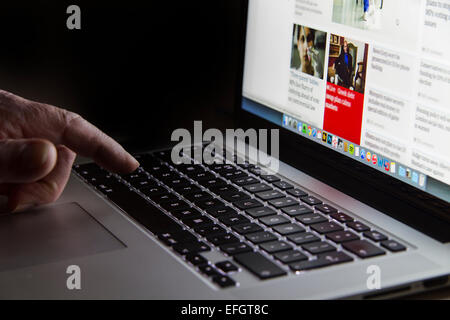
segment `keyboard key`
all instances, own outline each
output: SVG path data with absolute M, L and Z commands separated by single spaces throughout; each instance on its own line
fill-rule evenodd
M 266 191 L 254 194 L 257 196 L 257 197 L 265 201 L 271 200 L 274 199 L 281 198 L 285 197 L 285 195 L 279 191 L 273 190 L 269 190 L 271 191 Z
M 209 193 L 201 191 L 197 191 L 199 192 L 195 192 L 187 194 L 184 195 L 185 198 L 192 202 L 204 201 L 212 199 L 212 197 Z
M 250 199 L 250 196 L 242 192 L 236 191 L 238 192 L 229 192 L 223 193 L 219 196 L 225 200 L 229 202 L 235 202 Z
M 178 200 L 178 199 L 174 194 L 170 193 L 165 193 L 167 194 L 153 195 L 149 197 L 154 201 L 159 204 L 161 204 L 165 202 L 174 201 Z
M 205 171 L 203 172 L 199 172 L 191 175 L 190 178 L 200 183 L 201 184 L 203 184 L 203 182 L 216 179 L 216 176 L 210 172 Z
M 281 180 L 280 179 L 274 175 L 261 175 L 261 178 L 270 183 L 276 182 Z
M 315 235 L 311 233 L 299 233 L 295 234 L 289 235 L 288 234 L 287 239 L 291 241 L 297 245 L 300 245 L 313 242 L 320 241 L 320 238 Z
M 110 195 L 110 199 L 119 207 L 154 234 L 158 234 L 181 229 L 180 225 L 152 204 L 136 193 L 129 191 L 131 192 L 126 192 L 114 193 Z
M 271 254 L 292 249 L 291 245 L 283 241 L 275 241 L 271 242 L 263 243 L 259 245 L 260 247 L 261 248 L 270 254 Z
M 375 231 L 367 231 L 363 233 L 364 236 L 376 242 L 383 241 L 388 239 L 385 235 L 379 232 Z
M 177 179 L 181 179 L 181 177 L 179 174 L 174 171 L 168 171 L 170 172 L 166 172 L 158 174 L 154 174 L 155 177 L 156 175 L 156 178 L 164 182 Z
M 362 223 L 358 221 L 353 221 L 355 222 L 348 222 L 346 225 L 354 230 L 358 232 L 361 232 L 370 230 L 370 228 Z
M 313 210 L 303 205 L 293 205 L 295 206 L 286 207 L 281 209 L 284 213 L 288 214 L 288 215 L 293 217 L 298 215 L 309 214 L 313 213 Z
M 291 263 L 293 262 L 307 260 L 308 258 L 306 255 L 301 252 L 297 250 L 291 250 L 287 251 L 281 252 L 274 254 L 275 258 L 285 264 Z
M 206 209 L 206 212 L 214 217 L 218 218 L 219 217 L 232 214 L 237 214 L 237 211 L 230 207 L 226 206 L 217 206 L 219 207 L 214 207 Z
M 217 172 L 221 170 L 226 165 L 223 163 L 215 163 L 217 162 L 211 164 L 207 164 L 207 167 L 211 170 Z M 220 158 L 218 161 L 221 162 Z M 233 169 L 232 167 L 231 169 Z
M 201 192 L 201 189 L 198 187 L 194 185 L 189 185 L 185 186 L 179 187 L 174 188 L 175 191 L 182 195 L 184 195 L 192 193 L 196 193 Z
M 248 185 L 244 186 L 244 189 L 252 193 L 256 193 L 266 191 L 273 190 L 271 187 L 264 183 L 255 183 L 257 184 Z
M 151 198 L 158 195 L 165 194 L 167 193 L 167 189 L 161 186 L 150 186 L 152 187 L 147 187 L 139 190 L 143 193 L 143 194 Z
M 240 159 L 237 161 L 237 165 L 242 168 L 247 169 L 247 170 L 255 167 L 255 165 L 250 163 L 247 161 L 242 161 L 242 159 Z
M 242 215 L 236 214 L 229 214 L 231 215 L 227 215 L 219 217 L 219 221 L 220 221 L 227 226 L 232 226 L 242 224 L 251 222 L 249 220 L 249 219 Z
M 190 185 L 191 184 L 187 179 L 183 178 L 175 178 L 177 179 L 172 179 L 165 181 L 165 184 L 171 188 L 173 188 L 172 189 L 181 187 Z
M 211 265 L 207 264 L 203 264 L 198 266 L 200 272 L 208 276 L 221 276 L 219 272 Z
M 205 237 L 206 236 L 211 236 L 213 235 L 226 233 L 226 230 L 222 227 L 216 224 L 212 225 L 207 225 L 201 226 L 194 228 L 194 231 L 200 235 Z
M 153 175 L 156 179 L 162 180 L 167 179 L 178 177 L 179 177 L 179 174 L 174 171 L 170 169 L 166 166 L 157 166 L 151 169 L 154 169 L 152 170 L 148 170 L 149 173 Z
M 227 183 L 224 179 L 220 178 L 210 178 L 212 179 L 203 180 L 199 181 L 199 184 L 209 189 L 212 188 L 218 188 L 216 187 L 227 185 Z
M 213 221 L 209 218 L 205 216 L 199 216 L 201 217 L 187 218 L 182 220 L 183 223 L 192 228 L 196 228 L 202 226 L 210 225 L 213 224 Z
M 330 215 L 330 217 L 338 221 L 343 223 L 348 222 L 352 222 L 354 219 L 347 215 L 343 213 L 339 212 L 340 213 L 334 213 Z
M 180 231 L 178 232 L 169 232 L 163 233 L 158 235 L 159 240 L 160 240 L 165 244 L 169 246 L 173 246 L 178 244 L 181 243 L 189 242 L 193 242 L 197 241 L 197 239 L 194 235 L 187 231 Z
M 219 234 L 208 236 L 207 239 L 209 242 L 217 246 L 218 246 L 230 243 L 235 243 L 239 242 L 239 239 L 234 236 L 235 235 L 228 233 L 224 233 L 226 234 Z
M 277 238 L 275 235 L 269 232 L 264 231 L 262 232 L 253 233 L 245 235 L 245 238 L 251 242 L 255 244 L 276 240 Z
M 329 233 L 325 236 L 329 239 L 339 244 L 340 243 L 356 240 L 359 240 L 359 236 L 358 236 L 350 231 L 339 231 L 337 232 Z
M 371 257 L 385 254 L 385 251 L 369 242 L 365 240 L 355 240 L 357 241 L 347 242 L 341 245 L 345 248 L 345 249 L 357 255 L 361 258 L 367 258 Z
M 160 163 L 159 164 L 149 165 L 148 166 L 144 165 L 145 170 L 152 175 L 158 178 L 159 177 L 163 174 L 171 171 L 169 167 Z
M 242 210 L 245 210 L 253 208 L 261 207 L 263 206 L 262 203 L 255 199 L 251 199 L 247 200 L 240 201 L 233 203 L 236 207 Z
M 229 184 L 220 186 L 216 187 L 213 187 L 209 189 L 216 194 L 221 195 L 222 193 L 233 192 L 237 192 L 238 190 L 237 188 Z
M 167 202 L 161 204 L 161 207 L 165 209 L 170 212 L 172 212 L 176 210 L 189 209 L 189 206 L 185 201 L 181 200 L 176 200 Z
M 217 262 L 215 265 L 216 267 L 226 273 L 237 271 L 238 271 L 239 268 L 236 265 L 229 261 L 220 261 L 222 262 Z
M 207 209 L 222 206 L 224 206 L 224 203 L 221 201 L 217 199 L 208 199 L 210 200 L 205 200 L 196 202 L 196 205 L 202 209 Z
M 406 250 L 406 247 L 398 242 L 394 240 L 386 240 L 381 242 L 381 246 L 382 246 L 392 252 L 398 252 Z
M 221 275 L 217 275 L 212 277 L 212 281 L 218 285 L 222 288 L 224 288 L 231 287 L 236 285 L 236 282 L 229 277 L 227 276 Z
M 238 233 L 242 235 L 250 233 L 258 232 L 263 230 L 260 226 L 254 223 L 244 223 L 246 224 L 241 224 L 232 226 L 232 229 Z
M 261 175 L 265 174 L 265 171 L 263 170 L 259 167 L 256 167 L 249 169 L 249 173 L 250 172 L 253 174 L 257 176 L 261 176 Z
M 296 224 L 291 223 L 289 224 L 285 224 L 273 227 L 273 231 L 274 230 L 280 234 L 282 235 L 286 235 L 303 232 L 306 230 L 304 228 Z
M 248 174 L 244 172 L 241 170 L 236 170 L 232 171 L 222 173 L 219 173 L 225 178 L 231 180 L 235 180 L 235 179 L 248 177 Z M 257 181 L 256 178 L 254 182 L 252 179 L 251 183 L 253 183 Z
M 182 172 L 188 176 L 192 176 L 198 173 L 205 172 L 205 171 L 200 165 L 196 164 L 182 164 L 177 166 L 176 165 L 176 169 Z
M 282 181 L 278 181 L 278 182 L 273 183 L 274 186 L 279 188 L 280 189 L 284 191 L 284 190 L 293 189 L 293 185 L 290 184 L 286 182 Z
M 290 220 L 280 215 L 274 215 L 272 216 L 262 217 L 258 219 L 259 221 L 267 226 L 274 226 L 289 223 L 290 221 Z
M 295 188 L 297 189 L 291 189 L 286 192 L 293 196 L 298 198 L 307 196 L 308 194 L 302 190 Z
M 275 212 L 273 209 L 266 207 L 259 207 L 257 208 L 249 209 L 245 211 L 248 214 L 252 217 L 255 218 L 267 216 L 276 214 L 276 210 Z
M 204 264 L 207 264 L 208 262 L 205 258 L 198 254 L 189 254 L 185 256 L 186 260 L 196 266 Z
M 336 248 L 332 245 L 327 242 L 323 241 L 319 242 L 316 242 L 302 245 L 302 248 L 311 253 L 312 254 L 318 254 L 322 253 L 336 250 Z
M 301 200 L 309 205 L 313 205 L 312 206 L 321 204 L 323 202 L 318 199 L 312 196 L 304 196 L 306 197 L 301 197 Z
M 259 253 L 253 252 L 249 252 L 236 255 L 234 257 L 235 260 L 244 267 L 259 278 L 262 279 L 269 279 L 275 277 L 286 275 L 286 272 L 271 261 Z
M 315 209 L 325 214 L 330 214 L 335 213 L 338 211 L 335 208 L 326 204 L 315 205 Z
M 311 225 L 311 228 L 321 234 L 324 234 L 333 232 L 338 231 L 342 231 L 343 229 L 344 228 L 334 222 L 323 222 L 325 223 L 320 223 Z
M 245 252 L 248 252 L 253 250 L 251 247 L 246 244 L 241 242 L 242 243 L 238 243 L 228 244 L 220 246 L 220 249 L 224 252 L 229 255 L 233 255 Z
M 241 178 L 233 179 L 232 182 L 237 185 L 240 186 L 245 186 L 254 184 L 259 182 L 260 181 L 253 177 L 243 177 Z
M 209 246 L 202 242 L 192 242 L 188 243 L 181 243 L 174 246 L 173 249 L 177 252 L 182 255 L 185 255 L 195 253 L 210 251 L 211 250 Z
M 342 252 L 331 252 L 319 256 L 318 259 L 306 261 L 296 262 L 289 265 L 290 269 L 294 271 L 298 271 L 315 269 L 346 262 L 354 261 L 351 257 Z
M 157 186 L 157 183 L 149 178 L 147 177 L 144 178 L 135 180 L 133 180 L 129 183 L 134 187 L 138 189 L 142 189 L 148 187 L 153 187 Z
M 228 172 L 232 172 L 236 170 L 236 168 L 234 165 L 230 164 L 223 164 L 219 166 L 216 166 L 218 165 L 211 167 L 211 171 L 212 170 L 220 174 L 223 174 Z
M 315 213 L 311 214 L 305 214 L 307 215 L 296 216 L 296 220 L 306 225 L 310 225 L 312 224 L 324 222 L 328 221 L 326 218 L 319 214 Z
M 295 205 L 299 204 L 298 203 L 295 199 L 288 197 L 285 198 L 270 200 L 269 203 L 270 204 L 276 208 L 278 208 L 277 209 Z

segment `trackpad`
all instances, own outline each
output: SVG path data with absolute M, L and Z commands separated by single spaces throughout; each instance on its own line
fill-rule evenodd
M 38 208 L 22 213 L 0 216 L 0 271 L 32 266 L 100 253 L 123 248 L 126 246 L 95 220 L 92 216 L 76 203 L 69 203 L 42 208 Z

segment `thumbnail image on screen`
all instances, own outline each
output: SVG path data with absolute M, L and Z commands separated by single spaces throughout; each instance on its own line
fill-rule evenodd
M 295 24 L 293 28 L 291 63 L 291 69 L 297 70 L 303 73 L 308 74 L 320 79 L 323 79 L 324 73 L 325 49 L 326 45 L 326 33 L 307 27 Z
M 326 97 L 324 117 L 324 129 L 359 145 L 360 143 L 362 124 L 365 84 L 368 56 L 368 44 L 357 41 L 341 36 L 330 34 L 330 43 L 328 67 Z

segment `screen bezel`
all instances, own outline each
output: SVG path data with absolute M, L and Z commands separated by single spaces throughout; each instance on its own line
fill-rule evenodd
M 255 128 L 280 129 L 280 160 L 339 190 L 384 213 L 421 231 L 439 241 L 444 242 L 450 242 L 450 207 L 449 203 L 368 166 L 364 165 L 357 161 L 310 140 L 246 111 L 242 107 L 242 95 L 248 8 L 249 0 L 245 0 L 242 16 L 240 20 L 242 24 L 242 40 L 240 44 L 240 52 L 238 78 L 236 82 L 235 117 L 235 127 L 244 129 Z

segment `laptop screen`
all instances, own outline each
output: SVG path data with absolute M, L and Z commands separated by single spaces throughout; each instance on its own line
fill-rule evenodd
M 316 142 L 440 198 L 450 202 L 450 40 L 450 1 L 399 0 L 249 0 L 242 109 L 272 122 L 305 138 Z

